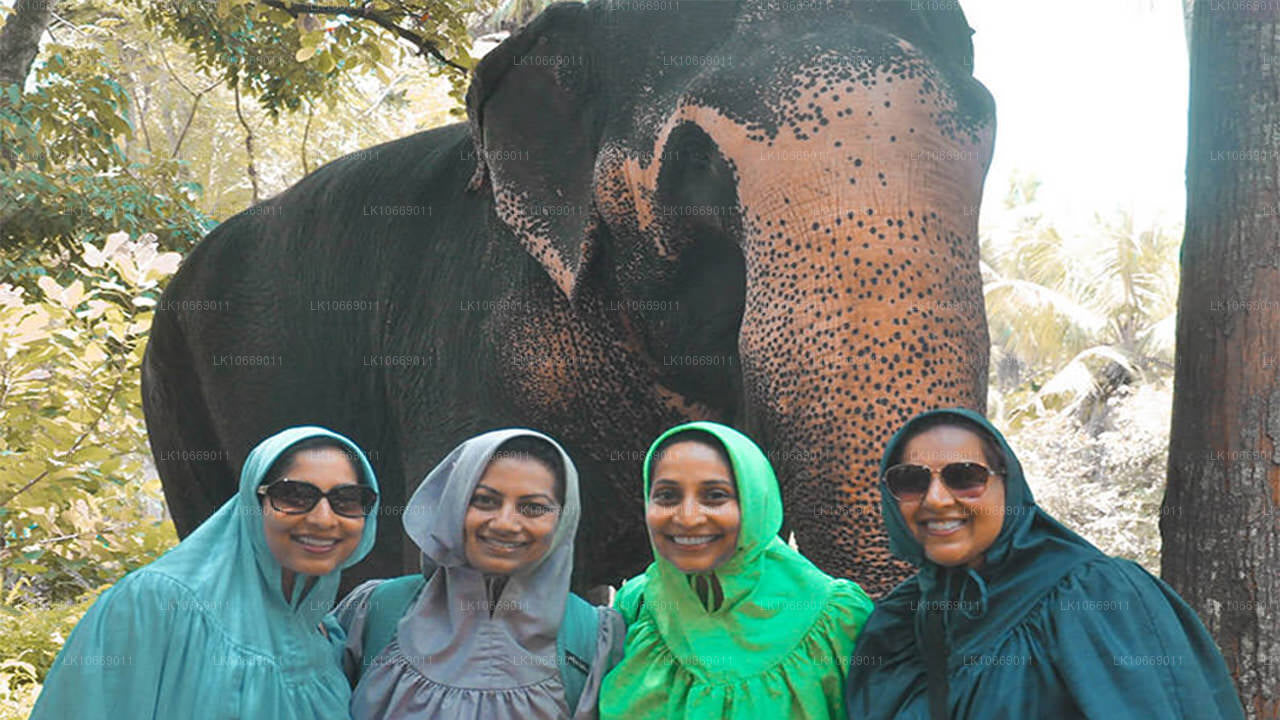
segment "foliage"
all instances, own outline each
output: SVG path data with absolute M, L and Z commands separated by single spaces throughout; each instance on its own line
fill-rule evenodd
M 34 294 L 9 285 L 0 285 L 0 410 L 4 418 L 0 447 L 5 462 L 0 467 L 0 594 L 7 604 L 67 600 L 112 582 L 129 570 L 151 561 L 176 540 L 163 512 L 157 475 L 148 462 L 141 408 L 139 368 L 158 284 L 177 268 L 179 255 L 159 252 L 153 235 L 130 241 L 124 233 L 112 235 L 101 247 L 88 245 L 67 262 L 80 278 L 65 286 L 43 275 Z
M 1111 393 L 1130 383 L 1166 380 L 1172 373 L 1174 316 L 1177 295 L 1179 228 L 1137 228 L 1132 217 L 1123 213 L 1110 217 L 1095 216 L 1091 227 L 1079 233 L 1064 233 L 1047 220 L 1035 197 L 1038 183 L 1030 179 L 1014 179 L 1006 206 L 1011 222 L 983 236 L 984 291 L 992 340 L 990 412 L 1005 427 L 1064 408 L 1085 422 L 1097 422 Z
M 43 45 L 24 94 L 17 87 L 0 90 L 0 146 L 16 148 L 0 158 L 0 278 L 33 290 L 35 278 L 46 273 L 39 261 L 45 254 L 74 252 L 82 241 L 101 242 L 107 233 L 122 229 L 136 236 L 153 230 L 164 248 L 185 251 L 211 227 L 213 218 L 224 218 L 284 189 L 329 159 L 449 121 L 460 110 L 447 81 L 434 78 L 425 62 L 401 52 L 372 72 L 360 68 L 335 75 L 327 92 L 338 108 L 331 112 L 324 103 L 304 102 L 300 112 L 275 113 L 237 94 L 221 76 L 210 76 L 184 45 L 162 36 L 143 18 L 147 5 L 129 0 L 78 0 L 61 5 L 50 33 L 56 40 Z
M 1101 430 L 1086 426 L 1065 411 L 1028 419 L 1021 427 L 1006 434 L 1022 464 L 1037 501 L 1046 511 L 1107 553 L 1137 561 L 1154 574 L 1160 574 L 1160 536 L 1158 522 L 1164 490 L 1172 401 L 1170 382 L 1124 386 L 1106 398 Z
M 43 59 L 34 70 L 30 90 L 24 93 L 15 85 L 0 89 L 0 146 L 8 150 L 0 155 L 0 238 L 7 248 L 0 264 L 2 276 L 21 281 L 46 253 L 73 250 L 82 238 L 101 238 L 117 228 L 136 234 L 151 228 L 166 248 L 189 248 L 208 228 L 207 219 L 192 203 L 200 187 L 179 180 L 180 165 L 171 159 L 139 162 L 127 158 L 118 141 L 133 131 L 127 116 L 128 94 L 121 84 L 103 67 L 104 56 L 98 48 L 50 43 L 43 48 Z
M 450 79 L 455 99 L 461 100 L 473 62 L 469 52 L 471 41 L 465 24 L 476 3 L 460 0 L 359 0 L 312 4 L 282 0 L 130 0 L 145 9 L 146 17 L 169 37 L 185 44 L 203 71 L 254 95 L 273 116 L 284 110 L 295 112 L 310 104 L 325 102 L 332 109 L 337 106 L 336 81 L 343 73 L 372 72 L 389 81 L 386 66 L 398 62 L 408 52 L 405 42 L 436 60 L 431 70 Z
M 27 718 L 40 689 L 40 685 L 73 628 L 106 587 L 104 586 L 70 603 L 57 603 L 48 607 L 30 604 L 14 608 L 0 604 L 0 658 L 6 658 L 0 662 L 0 720 Z
M 1006 197 L 1002 224 L 985 230 L 982 239 L 984 291 L 992 340 L 988 414 L 1004 431 L 1019 456 L 1040 506 L 1110 554 L 1131 558 L 1158 574 L 1160 546 L 1158 520 L 1164 489 L 1171 410 L 1174 311 L 1177 296 L 1179 227 L 1137 229 L 1131 216 L 1121 213 L 1106 217 L 1097 214 L 1081 229 L 1067 230 L 1054 223 L 1037 198 L 1038 181 L 1016 176 Z

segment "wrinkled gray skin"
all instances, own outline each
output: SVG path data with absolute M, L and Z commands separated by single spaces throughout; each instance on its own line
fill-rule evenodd
M 538 427 L 561 441 L 582 470 L 584 517 L 579 537 L 577 587 L 613 581 L 641 570 L 647 557 L 639 467 L 646 444 L 664 428 L 689 419 L 715 419 L 742 428 L 772 455 L 799 547 L 823 569 L 883 592 L 907 572 L 886 552 L 875 491 L 875 465 L 891 430 L 922 410 L 944 405 L 984 409 L 988 341 L 978 262 L 977 209 L 995 135 L 992 97 L 972 76 L 971 34 L 958 7 L 912 12 L 910 2 L 681 0 L 678 4 L 557 4 L 489 54 L 477 69 L 468 97 L 469 123 L 440 128 L 339 159 L 267 203 L 226 221 L 195 249 L 172 282 L 156 317 L 143 375 L 148 428 L 174 519 L 184 535 L 234 490 L 234 469 L 257 439 L 284 425 L 309 422 L 336 428 L 366 446 L 384 484 L 384 506 L 394 513 L 430 467 L 463 438 L 496 426 Z M 417 552 L 385 521 L 376 551 L 347 581 L 415 570 Z M 212 462 L 185 457 L 183 450 L 219 453 Z M 330 302 L 369 301 L 343 310 Z

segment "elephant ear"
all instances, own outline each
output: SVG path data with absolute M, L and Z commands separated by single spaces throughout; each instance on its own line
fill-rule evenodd
M 571 301 L 596 248 L 593 237 L 598 219 L 593 202 L 593 173 L 599 128 L 596 94 L 592 85 L 589 17 L 584 5 L 566 3 L 551 6 L 527 26 L 490 51 L 477 66 L 467 94 L 467 111 L 478 164 L 470 186 L 473 190 L 491 186 L 497 215 L 513 232 L 525 249 L 541 263 L 557 286 Z

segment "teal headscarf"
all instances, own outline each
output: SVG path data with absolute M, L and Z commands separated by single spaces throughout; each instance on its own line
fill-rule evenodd
M 317 437 L 333 438 L 357 460 L 363 480 L 377 490 L 375 473 L 360 449 L 350 440 L 324 428 L 311 426 L 289 428 L 262 441 L 249 455 L 241 471 L 239 491 L 185 540 L 152 564 L 131 573 L 101 595 L 75 628 L 51 669 L 31 717 L 35 720 L 89 720 L 199 718 L 272 718 L 276 720 L 310 720 L 348 717 L 349 686 L 339 664 L 335 644 L 318 627 L 335 600 L 342 569 L 357 563 L 372 549 L 375 540 L 377 507 L 367 516 L 358 548 L 333 572 L 314 579 L 301 575 L 295 578 L 291 600 L 286 601 L 282 590 L 282 568 L 266 544 L 258 487 L 274 461 L 296 442 Z
M 981 415 L 965 408 L 926 412 L 909 420 L 890 440 L 880 467 L 882 510 L 892 552 L 921 569 L 879 602 L 860 639 L 851 664 L 846 696 L 849 719 L 931 718 L 926 677 L 929 662 L 938 662 L 947 681 L 943 706 L 932 714 L 952 720 L 1002 718 L 1241 718 L 1241 709 L 1224 662 L 1198 617 L 1167 585 L 1130 561 L 1109 557 L 1036 506 L 1018 459 L 1000 433 Z M 947 417 L 985 432 L 997 445 L 1005 461 L 1005 515 L 1001 530 L 985 556 L 981 570 L 942 567 L 928 560 L 883 481 L 884 472 L 921 425 Z

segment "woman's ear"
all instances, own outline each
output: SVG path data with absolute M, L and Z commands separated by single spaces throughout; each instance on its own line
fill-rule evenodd
M 598 221 L 593 202 L 593 179 L 604 98 L 593 83 L 595 55 L 590 52 L 590 13 L 584 5 L 554 4 L 526 27 L 489 52 L 476 68 L 466 101 L 477 165 L 470 188 L 491 187 L 497 216 L 511 229 L 525 249 L 541 263 L 557 286 L 571 300 L 596 248 L 593 238 Z

